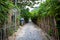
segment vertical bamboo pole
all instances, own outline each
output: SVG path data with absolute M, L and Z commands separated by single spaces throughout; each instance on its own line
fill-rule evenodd
M 15 13 L 15 32 L 16 30 L 16 11 Z M 17 6 L 17 0 L 15 0 L 15 6 Z

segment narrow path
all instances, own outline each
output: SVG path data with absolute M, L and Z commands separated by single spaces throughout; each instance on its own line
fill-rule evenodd
M 19 31 L 16 37 L 15 40 L 48 40 L 43 31 L 34 24 L 33 23 L 29 23 L 25 25 L 24 25 L 20 32 Z

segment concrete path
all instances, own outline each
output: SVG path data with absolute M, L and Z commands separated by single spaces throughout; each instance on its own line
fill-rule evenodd
M 21 28 L 21 32 L 19 29 L 16 35 L 15 40 L 48 40 L 47 37 L 46 37 L 44 32 L 34 24 L 33 23 L 29 23 L 25 25 L 24 25 L 22 29 Z

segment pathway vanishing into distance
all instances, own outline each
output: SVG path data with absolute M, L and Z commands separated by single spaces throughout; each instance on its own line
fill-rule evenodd
M 34 23 L 30 22 L 31 23 L 28 23 L 23 26 L 21 27 L 23 28 L 20 28 L 16 31 L 18 32 L 16 32 L 11 36 L 7 39 L 11 40 L 55 40 L 50 38 L 51 37 L 47 37 L 48 35 L 44 32 L 36 25 Z M 46 37 L 46 35 L 47 35 L 47 36 Z
M 32 23 L 28 23 L 22 27 L 21 32 L 19 29 L 18 31 L 20 32 L 17 32 L 17 37 L 16 35 L 15 40 L 48 40 L 48 38 L 46 37 L 44 32 L 34 24 Z

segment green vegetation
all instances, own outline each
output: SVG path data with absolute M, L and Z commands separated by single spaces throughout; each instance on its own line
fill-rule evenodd
M 55 25 L 55 22 L 53 20 L 56 20 L 56 27 L 58 29 L 58 32 L 60 36 L 60 25 L 59 25 L 60 24 L 59 22 L 60 22 L 60 17 L 59 16 L 60 16 L 60 11 L 59 11 L 60 10 L 60 1 L 57 0 L 47 0 L 44 2 L 40 4 L 39 10 L 37 10 L 31 13 L 33 15 L 32 19 L 34 19 L 36 23 L 38 19 L 40 20 L 43 19 L 44 20 L 44 18 L 47 18 L 48 21 L 48 17 L 50 21 L 50 23 L 49 23 L 52 28 L 55 27 L 54 25 Z M 53 32 L 50 30 L 49 34 L 51 34 Z M 34 12 L 36 12 L 34 13 Z M 38 13 L 36 14 L 36 13 Z M 39 14 L 37 15 L 37 14 Z M 36 11 L 37 11 L 37 12 Z M 36 15 L 36 16 L 35 15 Z
M 24 2 L 21 0 L 19 1 L 22 3 L 17 3 L 17 6 L 15 6 L 12 4 L 13 3 L 7 0 L 0 0 L 0 28 L 4 25 L 5 21 L 7 23 L 9 11 L 11 9 L 13 9 L 13 7 L 16 7 L 20 13 L 21 14 L 17 17 L 19 20 L 20 22 L 20 18 L 23 17 L 26 23 L 28 22 L 29 18 L 31 18 L 33 22 L 37 24 L 38 21 L 37 20 L 41 21 L 39 23 L 44 24 L 44 25 L 46 28 L 45 24 L 48 24 L 50 27 L 49 31 L 47 28 L 48 32 L 48 34 L 52 35 L 51 32 L 52 34 L 55 30 L 55 28 L 58 29 L 59 37 L 60 35 L 60 1 L 56 0 L 46 0 L 45 2 L 41 3 L 39 7 L 35 9 L 31 12 L 30 13 L 28 8 L 26 9 L 25 10 L 25 6 L 29 6 L 33 8 L 33 5 L 35 4 L 35 0 L 30 0 L 34 3 L 33 4 L 32 3 L 28 1 L 29 2 Z M 11 33 L 10 36 L 13 32 L 13 29 L 11 29 L 13 28 L 9 29 L 9 32 Z M 48 21 L 50 21 L 45 23 L 46 19 Z M 39 24 L 39 25 L 40 25 L 41 24 Z M 51 31 L 51 29 L 52 29 L 52 30 Z M 53 32 L 53 30 L 54 30 L 54 31 Z
M 10 37 L 14 32 L 14 27 L 13 29 L 12 27 L 8 29 L 8 33 L 7 33 Z
M 0 27 L 2 27 L 7 20 L 8 18 L 9 11 L 13 6 L 13 4 L 7 0 L 0 0 Z
M 7 35 L 12 35 L 14 31 L 14 29 L 13 28 L 9 28 L 9 25 L 8 28 L 7 28 L 5 30 L 3 28 L 4 27 L 4 24 L 8 24 L 8 18 L 10 17 L 8 16 L 10 14 L 9 11 L 15 7 L 17 8 L 16 6 L 14 6 L 14 4 L 11 1 L 8 0 L 0 0 L 0 33 L 2 33 L 4 37 L 4 31 L 6 32 L 7 31 Z M 2 27 L 2 30 L 1 30 Z M 5 31 L 6 30 L 6 31 Z M 2 32 L 3 31 L 3 32 Z
M 58 26 L 59 24 L 57 21 L 60 21 L 60 20 L 57 19 L 60 19 L 58 15 L 60 15 L 59 9 L 60 11 L 60 4 L 59 6 L 60 2 L 57 0 L 46 0 L 46 2 L 41 3 L 39 10 L 39 12 L 38 12 L 40 17 L 49 17 L 49 15 L 52 19 L 53 17 L 56 19 L 57 26 L 55 26 L 59 28 L 57 29 L 59 30 L 60 26 Z M 53 19 L 53 20 L 54 20 L 55 19 Z M 51 22 L 51 24 L 52 24 L 52 23 Z M 60 33 L 59 31 L 58 32 Z
M 51 28 L 48 32 L 49 35 L 52 36 L 53 30 Z
M 48 18 L 46 19 L 50 21 L 49 25 L 51 26 L 49 27 L 53 27 L 51 28 L 55 27 L 55 25 L 54 27 L 56 21 L 56 27 L 58 30 L 59 34 L 60 34 L 59 28 L 60 30 L 60 24 L 59 26 L 60 22 L 59 24 L 60 20 L 60 16 L 59 18 L 60 14 L 60 10 L 59 12 L 60 8 L 60 2 L 57 0 L 46 0 L 45 2 L 41 3 L 39 8 L 33 10 L 32 12 L 28 13 L 26 9 L 23 9 L 21 10 L 22 14 L 21 14 L 26 20 L 27 22 L 28 18 L 31 18 L 33 22 L 37 24 L 37 20 L 39 19 L 39 20 L 43 19 L 44 21 L 44 18 Z M 32 4 L 28 5 L 31 6 L 31 5 Z M 50 31 L 49 34 L 51 33 Z M 54 23 L 54 19 L 55 21 Z M 23 4 L 23 6 L 24 6 L 24 5 Z M 26 6 L 26 5 L 25 4 L 25 6 Z M 33 6 L 32 5 L 32 7 L 33 7 Z M 22 10 L 23 10 L 23 11 L 22 12 Z M 29 17 L 29 15 L 30 15 L 30 16 Z
M 19 15 L 25 19 L 25 22 L 28 22 L 28 20 L 30 17 L 30 13 L 28 8 L 26 9 L 22 9 L 21 11 L 21 15 Z

